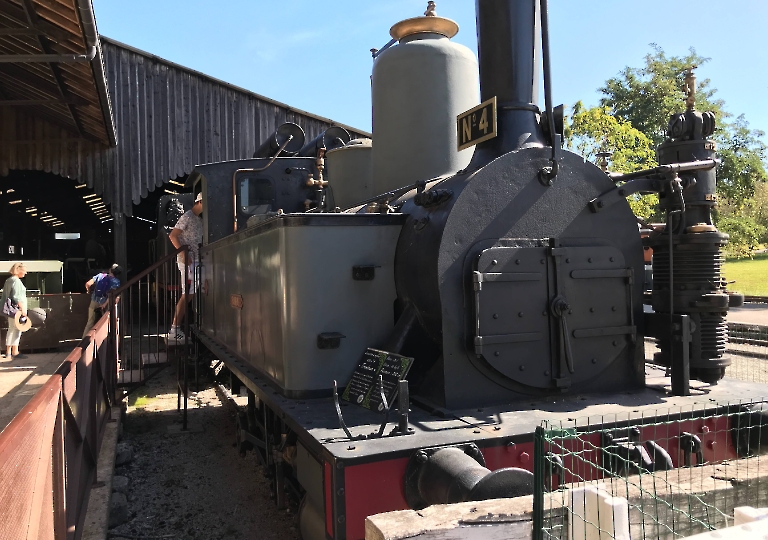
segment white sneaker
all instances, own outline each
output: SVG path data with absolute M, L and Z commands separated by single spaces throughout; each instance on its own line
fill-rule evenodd
M 167 335 L 166 342 L 186 343 L 186 337 L 182 330 L 178 329 L 172 329 Z

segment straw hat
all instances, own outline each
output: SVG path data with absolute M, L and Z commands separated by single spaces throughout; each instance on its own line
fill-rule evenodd
M 14 319 L 14 323 L 17 329 L 22 332 L 26 332 L 28 330 L 32 327 L 32 321 L 27 316 L 22 324 L 21 319 L 21 311 L 19 310 L 15 315 Z

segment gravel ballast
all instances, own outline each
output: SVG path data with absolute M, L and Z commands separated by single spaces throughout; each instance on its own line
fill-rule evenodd
M 235 421 L 233 408 L 222 403 L 212 383 L 201 383 L 201 392 L 191 394 L 188 405 L 189 432 L 180 433 L 181 415 L 176 409 L 176 377 L 173 369 L 168 369 L 136 391 L 137 397 L 130 396 L 121 443 L 132 450 L 132 459 L 127 463 L 116 467 L 115 474 L 127 477 L 128 521 L 110 530 L 108 537 L 117 538 L 240 539 L 299 539 L 295 510 L 278 511 L 272 498 L 269 481 L 252 453 L 242 458 L 235 447 Z

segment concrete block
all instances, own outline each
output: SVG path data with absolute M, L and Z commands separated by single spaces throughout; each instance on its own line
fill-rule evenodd
M 620 497 L 614 497 L 607 494 L 603 496 L 598 496 L 598 512 L 600 517 L 599 521 L 601 533 L 600 540 L 606 540 L 610 539 L 621 540 L 630 540 L 629 511 L 628 503 L 627 499 Z
M 768 508 L 756 508 L 748 506 L 734 508 L 734 526 L 738 526 L 743 524 L 752 522 L 767 518 L 768 518 Z
M 731 527 L 724 528 L 687 537 L 686 540 L 764 540 L 768 532 L 768 520 L 758 520 L 753 522 Z
M 120 411 L 116 409 L 111 409 L 113 422 L 107 422 L 105 433 L 97 464 L 97 482 L 91 490 L 82 532 L 81 540 L 104 540 L 107 536 L 107 531 L 109 519 L 115 453 L 117 441 L 117 428 L 122 425 Z
M 369 516 L 365 523 L 365 540 L 530 540 L 532 533 L 532 495 L 513 499 L 498 499 L 442 505 L 434 505 L 418 511 L 412 510 L 396 511 Z
M 569 494 L 568 523 L 568 540 L 630 540 L 628 501 L 624 498 L 612 496 L 605 491 L 593 486 L 588 486 L 571 489 Z

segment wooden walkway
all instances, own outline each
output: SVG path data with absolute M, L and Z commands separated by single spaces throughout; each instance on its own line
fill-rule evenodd
M 71 347 L 57 351 L 33 354 L 25 353 L 28 358 L 22 360 L 5 358 L 0 358 L 0 430 L 4 429 L 12 419 L 24 406 L 57 369 L 71 351 Z

